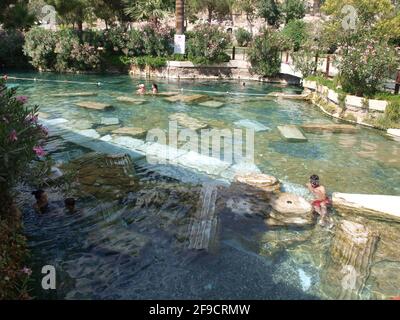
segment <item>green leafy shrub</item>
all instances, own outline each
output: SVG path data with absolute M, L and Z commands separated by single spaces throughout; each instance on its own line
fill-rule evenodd
M 1 151 L 0 156 L 0 192 L 3 194 L 9 192 L 13 186 L 17 183 L 24 172 L 28 164 L 36 158 L 44 156 L 43 146 L 44 140 L 47 135 L 47 129 L 38 123 L 38 106 L 31 108 L 26 106 L 28 98 L 24 96 L 16 96 L 16 89 L 6 89 L 4 83 L 1 79 L 0 84 L 0 147 Z
M 372 40 L 360 40 L 357 44 L 349 48 L 343 55 L 339 66 L 340 68 L 340 81 L 344 90 L 349 93 L 359 96 L 372 96 L 379 90 L 385 79 L 389 77 L 394 68 L 397 66 L 395 52 L 393 48 L 384 43 Z
M 57 58 L 57 54 L 55 51 L 58 39 L 57 38 L 57 33 L 52 31 L 37 27 L 38 28 L 33 28 L 25 34 L 25 43 L 23 48 L 25 55 L 31 59 L 31 63 L 35 68 L 40 69 L 52 69 L 56 63 Z
M 13 201 L 14 195 L 14 187 L 19 183 L 23 183 L 28 175 L 32 175 L 29 169 L 30 163 L 38 158 L 42 160 L 45 155 L 43 147 L 47 134 L 47 129 L 38 123 L 38 106 L 27 107 L 28 98 L 24 96 L 16 96 L 16 89 L 7 89 L 5 81 L 1 78 L 0 86 L 0 204 L 0 299 L 29 299 L 29 293 L 26 288 L 32 271 L 24 265 L 27 255 L 26 238 L 22 235 L 21 214 Z
M 167 60 L 166 58 L 162 57 L 144 56 L 140 56 L 142 57 L 135 57 L 131 59 L 131 63 L 134 65 L 138 66 L 139 68 L 143 69 L 147 66 L 151 68 L 156 69 L 161 68 L 166 66 Z
M 305 1 L 303 0 L 286 0 L 282 3 L 281 7 L 281 11 L 284 16 L 285 20 L 285 23 L 287 23 L 291 21 L 291 20 L 295 20 L 302 19 L 305 15 L 306 10 L 305 5 Z
M 243 28 L 238 28 L 235 32 L 235 37 L 237 42 L 239 46 L 243 47 L 247 46 L 246 47 L 251 43 L 252 39 L 252 35 L 250 32 Z
M 252 70 L 258 74 L 268 77 L 276 76 L 280 72 L 281 62 L 281 52 L 284 45 L 284 40 L 279 32 L 268 29 L 263 29 L 260 34 L 254 37 L 253 41 L 248 51 L 248 58 L 252 66 Z
M 187 44 L 187 52 L 189 60 L 198 64 L 204 64 L 217 63 L 229 61 L 229 56 L 225 52 L 225 51 L 230 43 L 231 39 L 229 34 L 223 31 L 217 26 L 204 24 L 195 26 L 194 30 L 186 35 L 188 36 Z
M 25 67 L 29 66 L 27 58 L 23 55 L 24 36 L 21 32 L 13 30 L 8 30 L 6 31 L 0 30 L 0 66 L 11 67 Z
M 396 122 L 400 123 L 400 103 L 398 102 L 390 102 L 387 107 L 385 111 L 385 115 L 386 119 L 392 122 L 396 123 Z
M 290 20 L 285 26 L 282 31 L 282 34 L 285 39 L 291 44 L 292 48 L 294 51 L 298 51 L 304 43 L 305 43 L 309 36 L 307 28 L 307 24 L 304 21 L 300 20 Z
M 76 32 L 72 30 L 64 29 L 56 32 L 39 28 L 32 28 L 26 35 L 26 41 L 24 47 L 24 51 L 27 56 L 31 58 L 31 63 L 35 68 L 45 70 L 51 70 L 59 72 L 74 71 L 86 71 L 99 70 L 101 62 L 100 55 L 97 48 L 87 43 L 82 43 Z

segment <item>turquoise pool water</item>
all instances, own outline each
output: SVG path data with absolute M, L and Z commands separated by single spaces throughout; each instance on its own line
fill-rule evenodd
M 264 236 L 268 231 L 262 220 L 235 214 L 225 208 L 220 213 L 218 247 L 213 253 L 187 251 L 171 235 L 189 208 L 185 201 L 198 194 L 198 186 L 184 184 L 175 197 L 171 197 L 171 189 L 177 187 L 174 182 L 150 170 L 144 160 L 134 163 L 140 180 L 147 184 L 145 194 L 156 193 L 163 201 L 155 201 L 144 207 L 138 207 L 137 202 L 141 194 L 135 193 L 120 201 L 107 203 L 93 199 L 83 199 L 78 205 L 84 209 L 84 214 L 75 218 L 61 214 L 63 192 L 56 189 L 48 191 L 55 209 L 48 217 L 38 217 L 31 211 L 28 196 L 24 197 L 25 207 L 24 213 L 27 233 L 34 256 L 33 263 L 36 272 L 43 264 L 53 264 L 58 271 L 59 286 L 56 292 L 48 293 L 36 287 L 35 295 L 44 298 L 131 298 L 135 299 L 170 298 L 284 299 L 331 298 L 324 292 L 319 273 L 320 261 L 311 244 L 293 254 L 292 250 L 283 250 L 272 258 L 264 250 L 268 244 Z M 225 104 L 222 108 L 214 109 L 178 102 L 171 103 L 161 97 L 145 96 L 143 105 L 130 105 L 116 101 L 116 97 L 133 95 L 136 85 L 143 82 L 150 88 L 151 81 L 120 75 L 111 76 L 97 75 L 63 75 L 28 73 L 16 73 L 9 76 L 65 81 L 75 81 L 80 83 L 9 80 L 18 85 L 18 94 L 29 96 L 31 104 L 37 104 L 49 118 L 66 118 L 79 129 L 97 128 L 103 116 L 118 118 L 123 126 L 132 126 L 150 130 L 154 128 L 168 129 L 168 115 L 181 112 L 219 128 L 235 129 L 235 122 L 246 119 L 256 121 L 268 127 L 268 131 L 255 133 L 255 164 L 265 173 L 273 175 L 289 184 L 294 192 L 305 194 L 304 185 L 311 174 L 319 174 L 330 192 L 400 194 L 400 144 L 376 130 L 362 128 L 354 134 L 306 134 L 308 143 L 291 143 L 284 141 L 277 129 L 278 125 L 334 122 L 310 104 L 298 101 L 265 99 L 262 95 L 272 92 L 300 92 L 298 87 L 284 87 L 247 81 L 245 88 L 237 81 L 177 81 L 157 80 L 161 92 L 183 90 L 184 94 L 205 94 Z M 66 162 L 88 152 L 86 148 L 65 141 L 52 132 L 47 149 L 55 161 Z M 79 101 L 92 101 L 112 104 L 115 108 L 110 111 L 96 111 L 80 108 L 74 104 Z M 317 238 L 320 250 L 329 245 L 332 234 L 325 230 L 309 231 Z M 96 91 L 97 97 L 53 97 L 51 94 Z M 301 234 L 296 230 L 289 230 L 288 234 Z

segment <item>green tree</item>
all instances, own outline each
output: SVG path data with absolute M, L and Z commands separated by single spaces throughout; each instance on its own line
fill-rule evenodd
M 260 34 L 255 37 L 248 51 L 248 58 L 251 64 L 253 71 L 258 74 L 267 77 L 271 77 L 275 76 L 280 72 L 281 62 L 281 52 L 285 47 L 285 41 L 281 35 L 281 33 L 272 29 L 264 28 Z
M 46 0 L 47 4 L 54 6 L 59 16 L 63 22 L 68 23 L 75 25 L 76 24 L 79 31 L 83 31 L 83 23 L 87 17 L 86 13 L 91 12 L 90 7 L 90 0 Z
M 188 3 L 194 12 L 200 12 L 204 10 L 206 10 L 208 15 L 208 21 L 210 24 L 212 20 L 214 16 L 215 15 L 222 16 L 226 16 L 231 14 L 231 10 L 233 2 L 230 0 L 188 0 Z
M 18 1 L 5 1 L 5 3 L 1 4 L 2 9 L 0 15 L 0 21 L 5 29 L 12 29 L 25 30 L 30 28 L 34 24 L 35 20 L 35 15 L 30 12 L 28 6 L 28 0 L 20 0 Z
M 288 43 L 290 43 L 294 51 L 298 51 L 304 42 L 308 39 L 310 35 L 308 31 L 308 25 L 302 20 L 290 20 L 285 26 L 282 31 L 283 36 L 287 39 Z
M 160 19 L 164 18 L 167 12 L 172 10 L 173 8 L 171 1 L 167 0 L 125 0 L 125 13 L 131 17 L 135 21 L 148 21 L 158 24 Z
M 253 34 L 253 23 L 255 18 L 257 14 L 257 9 L 256 2 L 253 0 L 235 0 L 233 4 L 233 8 L 239 10 L 245 14 L 249 29 L 251 34 Z
M 305 16 L 305 4 L 303 0 L 286 0 L 282 3 L 281 7 L 281 11 L 285 20 L 285 24 L 292 20 L 301 19 Z
M 281 12 L 278 5 L 277 6 L 276 0 L 259 0 L 257 3 L 258 11 L 258 15 L 262 18 L 271 26 L 278 27 L 280 22 Z

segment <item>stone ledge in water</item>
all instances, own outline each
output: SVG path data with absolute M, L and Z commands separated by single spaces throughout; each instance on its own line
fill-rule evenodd
M 205 156 L 193 151 L 190 151 L 185 154 L 177 159 L 178 163 L 186 167 L 194 169 L 205 172 L 208 174 L 217 176 L 223 171 L 227 169 L 231 165 L 228 163 L 212 157 Z
M 212 101 L 208 101 L 204 102 L 198 104 L 201 106 L 211 108 L 216 108 L 214 109 L 220 108 L 225 105 L 224 104 L 223 102 L 215 101 L 210 100 Z
M 173 102 L 177 102 L 179 101 L 187 103 L 194 103 L 203 101 L 208 99 L 208 96 L 199 94 L 194 94 L 196 95 L 178 95 L 165 98 L 166 101 Z
M 182 126 L 190 129 L 194 131 L 200 130 L 201 129 L 205 129 L 209 127 L 208 124 L 201 121 L 197 119 L 191 117 L 186 114 L 182 113 L 176 113 L 171 115 L 170 114 L 169 119 L 172 121 L 177 121 L 178 124 Z
M 138 104 L 143 104 L 147 101 L 146 100 L 132 97 L 130 97 L 121 96 L 116 98 L 117 100 L 117 101 L 125 103 L 135 104 L 140 105 Z
M 309 133 L 320 132 L 324 132 L 326 131 L 334 133 L 354 133 L 360 130 L 357 126 L 342 124 L 305 124 L 300 127 L 306 132 L 311 132 Z
M 112 131 L 113 134 L 118 135 L 122 135 L 131 136 L 135 138 L 141 139 L 146 137 L 147 131 L 142 128 L 130 127 L 123 127 Z
M 113 143 L 117 145 L 131 149 L 133 149 L 137 150 L 137 149 L 145 144 L 145 141 L 138 139 L 133 138 L 131 137 L 123 136 L 113 137 Z
M 102 117 L 101 120 L 101 125 L 116 125 L 120 123 L 118 122 L 120 122 L 118 118 L 111 117 L 111 118 Z
M 188 151 L 175 148 L 167 145 L 156 143 L 150 143 L 146 149 L 145 150 L 146 155 L 149 161 L 150 163 L 150 161 L 154 164 L 176 163 L 176 159 L 188 153 Z
M 158 95 L 156 96 L 167 97 L 176 96 L 180 94 L 179 92 L 160 92 L 156 94 Z
M 49 96 L 56 97 L 84 97 L 91 96 L 95 96 L 99 95 L 95 92 L 69 92 L 65 93 L 62 93 L 52 94 Z
M 333 205 L 338 211 L 344 210 L 347 212 L 354 214 L 358 214 L 373 218 L 400 222 L 400 196 L 374 195 L 360 194 L 333 193 L 332 199 Z
M 241 120 L 234 122 L 234 125 L 241 127 L 247 128 L 248 129 L 252 129 L 256 132 L 270 131 L 271 129 L 268 127 L 256 121 L 247 119 L 242 119 L 244 120 Z
M 267 225 L 272 226 L 306 226 L 313 225 L 315 221 L 313 213 L 313 209 L 310 203 L 303 198 L 299 196 L 293 194 L 287 193 L 282 193 L 273 197 L 272 198 L 270 203 L 272 210 L 270 216 L 266 221 Z
M 80 130 L 76 131 L 77 134 L 93 139 L 99 139 L 100 137 L 99 133 L 96 130 L 92 129 L 87 129 L 89 130 Z
M 87 101 L 83 101 L 81 102 L 77 102 L 76 105 L 80 107 L 97 110 L 104 110 L 113 108 L 112 105 L 103 103 Z
M 106 135 L 102 137 L 101 136 L 100 140 L 106 142 L 111 142 L 112 140 L 112 136 L 110 135 Z
M 307 139 L 299 129 L 297 126 L 293 125 L 286 125 L 282 126 L 278 126 L 278 129 L 283 137 L 288 141 L 291 142 L 305 142 L 308 140 Z
M 46 124 L 49 125 L 56 125 L 63 124 L 69 122 L 67 119 L 61 118 L 54 118 L 56 119 L 52 119 L 46 120 Z
M 400 129 L 388 129 L 387 132 L 389 135 L 397 137 L 400 137 Z

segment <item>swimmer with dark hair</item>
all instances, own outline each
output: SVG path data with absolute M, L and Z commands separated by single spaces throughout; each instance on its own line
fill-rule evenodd
M 76 208 L 75 207 L 76 202 L 74 198 L 68 198 L 64 200 L 65 207 L 66 209 L 69 214 L 73 214 L 77 212 Z
M 320 179 L 318 175 L 313 175 L 310 177 L 310 181 L 307 185 L 309 191 L 313 194 L 316 199 L 311 203 L 314 209 L 321 217 L 320 221 L 320 225 L 325 226 L 327 225 L 328 219 L 327 206 L 329 206 L 331 202 L 326 193 L 326 190 L 324 186 L 320 184 Z
M 44 190 L 40 189 L 39 190 L 33 191 L 32 194 L 35 198 L 36 199 L 36 203 L 34 204 L 34 208 L 37 213 L 42 214 L 46 213 L 48 210 L 49 206 L 48 202 L 48 198 L 47 194 Z

